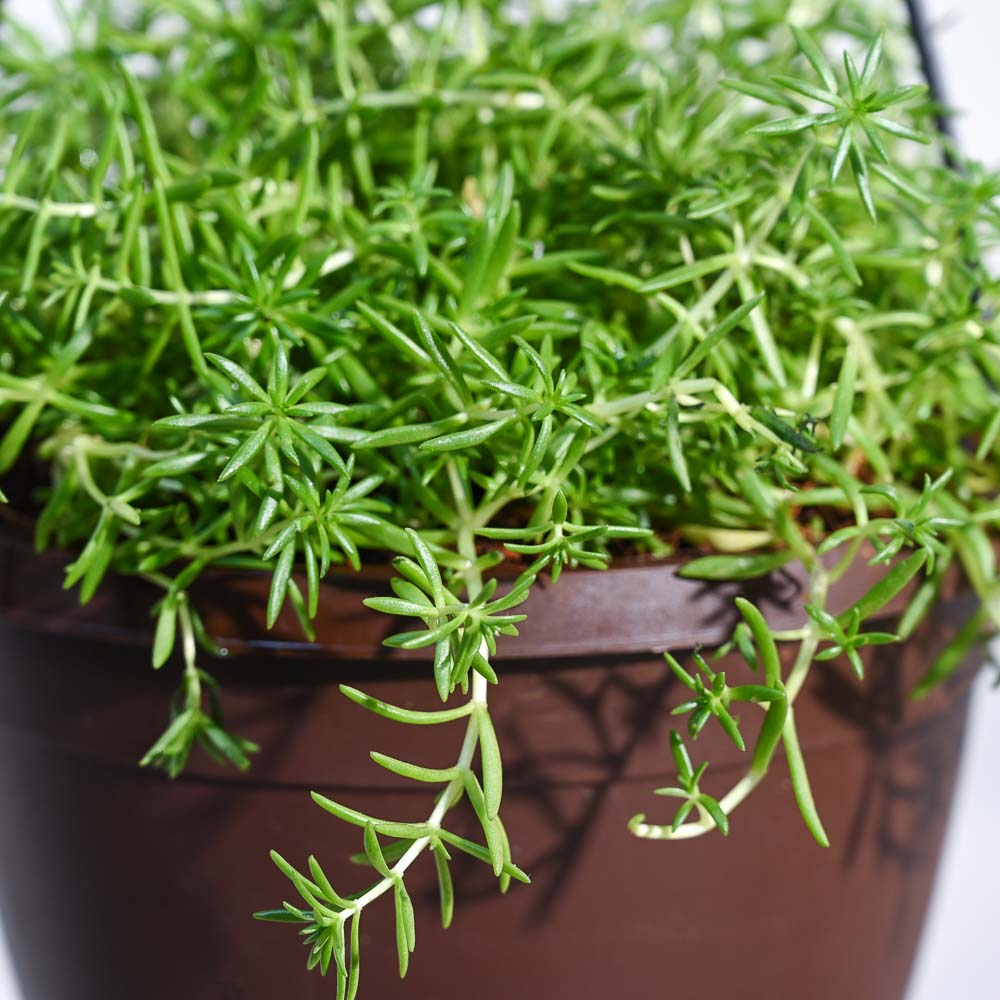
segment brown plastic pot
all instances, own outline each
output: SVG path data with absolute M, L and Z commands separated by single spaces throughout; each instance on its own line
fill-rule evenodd
M 733 627 L 736 587 L 682 580 L 672 564 L 572 573 L 532 595 L 522 636 L 500 650 L 502 684 L 490 701 L 505 757 L 504 816 L 516 859 L 534 878 L 501 898 L 486 865 L 458 860 L 455 926 L 441 931 L 430 861 L 410 869 L 419 938 L 406 983 L 397 978 L 391 903 L 373 905 L 362 923 L 362 998 L 656 997 L 895 1000 L 904 990 L 939 852 L 960 749 L 968 689 L 962 674 L 922 703 L 908 700 L 907 689 L 970 613 L 970 601 L 954 594 L 938 604 L 918 634 L 903 646 L 873 648 L 864 685 L 836 666 L 818 664 L 796 705 L 799 728 L 817 802 L 834 846 L 825 851 L 813 842 L 797 812 L 783 762 L 733 816 L 733 834 L 670 844 L 634 840 L 625 825 L 636 811 L 667 820 L 670 804 L 649 794 L 674 774 L 667 747 L 668 710 L 682 698 L 659 653 L 721 642 Z M 345 680 L 395 704 L 433 705 L 426 662 L 392 656 L 379 644 L 394 624 L 360 606 L 361 596 L 385 586 L 372 576 L 334 578 L 323 587 L 318 643 L 309 647 L 285 618 L 263 639 L 264 580 L 250 575 L 215 575 L 197 597 L 210 629 L 233 654 L 219 668 L 229 725 L 263 746 L 248 775 L 222 770 L 200 757 L 173 783 L 135 765 L 164 724 L 176 669 L 148 669 L 149 593 L 132 581 L 114 580 L 83 610 L 59 588 L 60 560 L 7 547 L 0 562 L 0 605 L 9 624 L 0 634 L 0 850 L 4 859 L 1 906 L 27 1000 L 210 1000 L 332 996 L 333 984 L 308 971 L 293 928 L 251 922 L 250 912 L 294 895 L 266 857 L 272 847 L 300 865 L 313 850 L 343 892 L 362 888 L 367 875 L 346 860 L 361 847 L 361 834 L 311 805 L 312 789 L 387 819 L 424 819 L 433 793 L 398 780 L 369 761 L 370 748 L 441 767 L 453 761 L 462 732 L 449 726 L 414 731 L 371 716 L 338 694 Z M 785 570 L 744 590 L 779 628 L 801 622 L 802 575 Z M 694 751 L 712 762 L 705 787 L 722 792 L 740 775 L 746 757 L 708 729 Z M 873 581 L 872 571 L 860 563 L 833 591 L 833 608 L 844 608 Z M 473 836 L 475 826 L 459 808 L 452 828 Z

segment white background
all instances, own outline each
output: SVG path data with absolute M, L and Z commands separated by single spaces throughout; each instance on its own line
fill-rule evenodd
M 997 833 L 1000 828 L 1000 792 L 996 776 L 996 762 L 1000 760 L 1000 691 L 991 691 L 993 676 L 981 675 L 975 695 L 957 796 L 922 942 L 913 971 L 907 1000 L 995 1000 L 1000 994 L 996 965 L 996 930 L 1000 917 L 1000 869 Z M 997 96 L 1000 91 L 1000 65 L 997 60 L 997 46 L 1000 39 L 1000 3 L 996 0 L 924 0 L 948 104 L 961 111 L 954 123 L 961 149 L 997 170 L 1000 166 L 1000 137 Z M 1000 644 L 994 644 L 994 654 L 1000 658 Z
M 992 677 L 983 672 L 977 687 L 956 801 L 932 905 L 906 1000 L 995 1000 L 1000 994 L 1000 984 L 995 983 L 996 928 L 1000 919 L 1000 855 L 996 849 L 1000 828 L 1000 802 L 994 761 L 1000 761 L 1000 693 L 988 690 Z M 1000 67 L 996 53 L 1000 44 L 1000 0 L 923 0 L 949 103 L 963 113 L 954 121 L 962 150 L 1000 169 L 1000 131 L 997 110 L 1000 101 Z M 34 0 L 7 0 L 7 9 L 40 26 L 52 26 L 51 3 Z M 0 1000 L 22 1000 L 8 963 L 0 939 Z

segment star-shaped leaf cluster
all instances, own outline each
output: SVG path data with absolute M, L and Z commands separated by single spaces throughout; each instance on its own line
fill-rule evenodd
M 873 153 L 876 159 L 872 168 L 898 186 L 898 179 L 889 165 L 890 159 L 880 133 L 925 144 L 931 141 L 926 134 L 883 114 L 889 108 L 924 95 L 928 88 L 923 85 L 904 85 L 882 90 L 876 80 L 883 55 L 883 34 L 879 33 L 868 48 L 860 72 L 849 52 L 843 54 L 844 82 L 840 82 L 820 48 L 807 32 L 793 25 L 792 30 L 799 49 L 820 78 L 821 85 L 783 74 L 772 75 L 770 80 L 782 90 L 729 83 L 733 88 L 768 102 L 790 107 L 799 113 L 755 126 L 750 132 L 760 135 L 781 136 L 831 126 L 840 129 L 829 168 L 829 184 L 835 183 L 845 163 L 850 160 L 859 194 L 869 217 L 875 222 L 876 211 L 866 153 Z M 789 100 L 781 91 L 789 92 L 828 107 L 826 111 L 810 111 L 796 99 Z M 862 136 L 867 139 L 867 150 L 862 143 Z

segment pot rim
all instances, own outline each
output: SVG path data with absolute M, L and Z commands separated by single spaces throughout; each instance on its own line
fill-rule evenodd
M 739 619 L 733 599 L 742 595 L 756 603 L 774 629 L 797 629 L 807 620 L 803 608 L 809 574 L 797 561 L 760 578 L 743 581 L 710 581 L 684 578 L 678 573 L 690 559 L 672 559 L 613 565 L 604 571 L 581 569 L 564 571 L 557 584 L 542 576 L 519 611 L 528 614 L 516 638 L 500 637 L 496 657 L 505 661 L 645 654 L 725 643 Z M 431 650 L 395 650 L 381 644 L 385 638 L 413 624 L 364 607 L 363 597 L 389 592 L 390 567 L 366 567 L 359 573 L 334 569 L 321 583 L 315 643 L 304 637 L 294 613 L 286 606 L 270 631 L 265 624 L 270 575 L 264 571 L 208 570 L 191 589 L 192 599 L 209 633 L 227 653 L 363 661 L 425 660 Z M 68 556 L 57 550 L 36 554 L 23 533 L 17 536 L 0 532 L 0 620 L 36 631 L 149 646 L 153 633 L 152 609 L 161 593 L 145 581 L 110 574 L 88 605 L 83 606 L 61 585 Z M 885 573 L 866 562 L 875 550 L 863 550 L 830 590 L 829 609 L 836 615 L 846 609 Z M 917 583 L 913 582 L 875 616 L 884 619 L 898 616 Z M 945 599 L 960 590 L 960 574 L 952 572 L 941 591 Z

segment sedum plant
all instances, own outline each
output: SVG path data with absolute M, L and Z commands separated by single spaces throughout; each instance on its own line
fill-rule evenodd
M 513 636 L 537 578 L 602 568 L 619 556 L 683 560 L 682 575 L 709 580 L 751 580 L 798 560 L 809 572 L 808 618 L 800 628 L 776 634 L 748 600 L 731 641 L 749 665 L 742 683 L 713 671 L 709 653 L 666 662 L 686 691 L 687 736 L 670 731 L 677 814 L 632 820 L 631 835 L 665 840 L 736 831 L 739 806 L 783 754 L 803 819 L 820 845 L 827 842 L 799 747 L 793 704 L 812 670 L 844 657 L 862 677 L 862 648 L 908 637 L 934 600 L 946 570 L 958 562 L 980 599 L 980 609 L 920 685 L 921 693 L 949 674 L 982 632 L 1000 622 L 992 538 L 997 520 L 1000 340 L 986 255 L 996 235 L 998 181 L 973 164 L 951 171 L 902 27 L 866 2 L 775 0 L 578 2 L 554 12 L 536 3 L 246 0 L 230 5 L 171 0 L 119 10 L 94 1 L 67 18 L 70 45 L 56 54 L 11 22 L 0 55 L 0 469 L 11 488 L 35 474 L 36 543 L 72 551 L 65 582 L 88 601 L 109 572 L 140 577 L 159 588 L 152 665 L 180 664 L 182 675 L 169 724 L 142 762 L 179 775 L 194 745 L 243 769 L 256 747 L 226 729 L 209 665 L 214 650 L 189 591 L 198 578 L 220 567 L 270 574 L 269 625 L 288 605 L 308 637 L 325 576 L 391 561 L 393 593 L 365 603 L 404 622 L 386 645 L 427 651 L 428 709 L 394 707 L 346 686 L 345 696 L 384 718 L 415 727 L 455 723 L 455 763 L 440 769 L 372 753 L 376 765 L 429 786 L 426 821 L 401 823 L 313 795 L 319 807 L 358 829 L 371 879 L 360 890 L 312 858 L 300 869 L 274 854 L 297 900 L 257 916 L 302 925 L 312 966 L 335 971 L 340 997 L 358 990 L 360 920 L 370 904 L 393 897 L 401 974 L 415 943 L 407 871 L 428 853 L 439 870 L 443 925 L 452 921 L 451 854 L 464 851 L 491 867 L 501 890 L 527 878 L 513 859 L 502 820 L 502 753 L 490 718 L 498 637 Z M 746 774 L 721 796 L 705 792 L 693 740 L 715 724 L 747 755 Z M 883 567 L 880 581 L 842 614 L 827 608 L 829 587 L 860 557 Z M 449 813 L 463 799 L 478 816 L 483 838 L 472 843 L 449 830 Z M 893 635 L 871 619 L 907 587 L 908 607 Z M 761 723 L 741 730 L 736 707 L 758 705 Z M 795 647 L 785 671 L 778 644 Z

